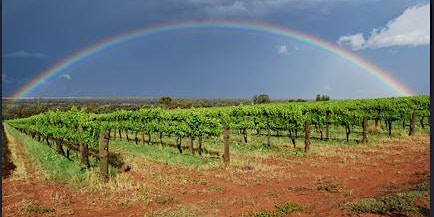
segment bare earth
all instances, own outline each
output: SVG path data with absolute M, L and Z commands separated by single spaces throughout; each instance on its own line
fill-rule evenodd
M 393 142 L 387 142 L 377 145 L 338 148 L 334 147 L 313 147 L 314 153 L 307 157 L 269 158 L 257 159 L 253 162 L 245 162 L 226 168 L 222 167 L 215 169 L 204 170 L 173 167 L 134 155 L 126 155 L 126 161 L 132 166 L 132 170 L 122 175 L 123 185 L 120 177 L 116 184 L 110 184 L 100 190 L 94 191 L 73 190 L 72 188 L 45 180 L 40 169 L 29 158 L 25 149 L 7 132 L 12 159 L 21 162 L 8 178 L 3 179 L 2 210 L 4 216 L 68 216 L 164 216 L 181 209 L 192 210 L 202 216 L 236 216 L 247 215 L 249 211 L 270 210 L 278 203 L 294 202 L 304 206 L 306 211 L 292 214 L 293 216 L 361 216 L 346 210 L 341 209 L 341 205 L 368 197 L 380 197 L 388 194 L 407 190 L 422 182 L 429 182 L 430 162 L 429 135 L 424 135 Z M 52 209 L 48 212 L 42 213 L 28 211 L 29 207 L 46 207 Z M 422 201 L 423 206 L 429 207 L 429 203 Z M 362 216 L 376 216 L 368 214 Z

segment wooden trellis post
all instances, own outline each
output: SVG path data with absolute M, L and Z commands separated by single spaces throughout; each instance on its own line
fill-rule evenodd
M 80 162 L 88 168 L 90 167 L 89 156 L 89 154 L 88 145 L 83 142 L 80 142 L 79 144 Z M 79 130 L 80 134 L 84 133 L 83 132 L 83 129 L 80 125 Z
M 328 141 L 330 138 L 330 112 L 327 111 L 326 114 L 326 127 L 325 132 L 326 130 L 325 134 L 326 134 L 325 138 L 326 136 L 325 140 Z
M 109 136 L 107 132 L 108 131 L 102 131 L 104 132 L 100 133 L 99 142 L 99 150 L 100 170 L 100 177 L 101 181 L 106 182 L 107 182 L 109 178 L 108 173 L 108 165 L 109 145 Z
M 363 131 L 363 138 L 362 140 L 363 144 L 367 144 L 368 142 L 368 131 L 367 133 L 368 129 L 367 130 L 368 126 L 368 119 L 365 117 L 364 116 L 363 123 L 363 127 L 362 125 Z
M 190 136 L 190 141 L 189 148 L 191 153 L 194 154 L 194 137 L 192 136 Z
M 305 152 L 307 153 L 310 149 L 310 143 L 311 145 L 310 136 L 310 121 L 306 121 L 305 124 Z
M 223 160 L 225 164 L 229 164 L 230 159 L 229 150 L 229 126 L 225 125 L 224 128 L 224 133 L 223 137 L 224 141 L 224 151 Z
M 411 120 L 410 127 L 409 135 L 411 136 L 415 135 L 415 130 L 417 118 L 417 116 L 416 112 L 413 112 Z

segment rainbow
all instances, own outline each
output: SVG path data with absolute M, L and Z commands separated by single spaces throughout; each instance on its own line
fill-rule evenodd
M 165 33 L 180 30 L 214 28 L 232 29 L 262 33 L 266 33 L 278 36 L 294 39 L 310 45 L 344 59 L 357 66 L 374 76 L 401 95 L 414 95 L 412 91 L 392 77 L 382 69 L 351 52 L 340 48 L 333 44 L 318 38 L 291 29 L 283 28 L 262 23 L 239 21 L 230 21 L 212 20 L 210 21 L 191 21 L 154 25 L 124 33 L 101 41 L 74 54 L 51 66 L 29 82 L 18 91 L 13 97 L 17 99 L 23 98 L 42 83 L 72 66 L 98 53 L 126 42 L 143 37 Z

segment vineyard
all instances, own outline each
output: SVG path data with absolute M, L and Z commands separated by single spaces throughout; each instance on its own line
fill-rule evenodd
M 393 127 L 398 125 L 408 129 L 408 135 L 414 135 L 417 122 L 424 129 L 429 122 L 430 112 L 429 96 L 408 97 L 333 101 L 325 102 L 289 103 L 254 105 L 246 105 L 216 108 L 168 109 L 155 108 L 132 111 L 121 110 L 107 114 L 95 114 L 87 113 L 85 109 L 73 108 L 68 112 L 50 111 L 24 119 L 8 120 L 7 124 L 39 141 L 45 142 L 56 150 L 58 154 L 69 158 L 72 151 L 80 154 L 80 163 L 90 168 L 89 157 L 94 157 L 99 161 L 102 180 L 108 181 L 108 164 L 120 168 L 123 164 L 119 157 L 109 151 L 109 140 L 119 139 L 139 143 L 157 144 L 176 147 L 181 155 L 186 148 L 191 155 L 197 152 L 200 156 L 205 153 L 222 157 L 225 164 L 230 163 L 229 152 L 231 144 L 231 137 L 240 135 L 245 146 L 251 145 L 250 137 L 254 135 L 266 138 L 265 147 L 272 147 L 271 137 L 286 137 L 290 139 L 292 148 L 297 148 L 297 138 L 303 138 L 304 151 L 308 153 L 311 146 L 311 131 L 318 132 L 318 139 L 328 141 L 333 130 L 340 128 L 344 129 L 346 143 L 349 142 L 354 134 L 361 134 L 361 139 L 356 141 L 364 144 L 369 142 L 368 131 L 368 125 L 369 121 L 377 126 L 383 122 L 387 129 L 388 136 L 392 136 Z M 223 147 L 204 147 L 204 139 L 218 139 L 223 136 Z M 182 145 L 183 139 L 188 139 L 188 145 Z

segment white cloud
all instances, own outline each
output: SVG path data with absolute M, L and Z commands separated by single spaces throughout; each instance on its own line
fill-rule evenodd
M 4 57 L 17 58 L 48 58 L 49 56 L 43 53 L 34 53 L 21 50 L 22 51 L 17 51 L 7 54 L 4 55 Z
M 357 50 L 362 49 L 365 43 L 365 40 L 362 34 L 360 33 L 356 34 L 347 36 L 341 36 L 338 41 L 338 44 L 342 46 L 349 46 L 353 48 L 351 49 Z
M 307 8 L 314 7 L 319 4 L 329 2 L 338 2 L 361 1 L 363 0 L 186 0 L 182 1 L 174 0 L 166 0 L 167 3 L 171 3 L 171 5 L 185 10 L 194 9 L 210 16 L 251 16 L 272 14 L 276 11 L 286 8 L 298 8 L 302 9 Z M 330 8 L 323 8 L 318 10 L 318 14 L 323 16 L 331 14 Z
M 68 74 L 63 74 L 62 73 L 61 78 L 63 78 L 67 80 L 71 80 L 73 78 Z
M 280 45 L 276 46 L 278 54 L 286 54 L 290 53 L 288 51 L 288 49 L 286 45 Z
M 338 41 L 339 45 L 349 45 L 355 50 L 369 48 L 379 48 L 397 46 L 414 46 L 429 45 L 430 41 L 430 8 L 429 3 L 425 5 L 418 5 L 407 8 L 400 16 L 390 21 L 383 27 L 373 29 L 369 38 L 366 41 L 361 33 L 353 35 L 340 37 Z
M 248 12 L 248 10 L 245 3 L 240 1 L 236 1 L 230 4 L 212 4 L 205 7 L 205 9 L 209 14 L 214 15 L 232 15 L 243 14 Z

